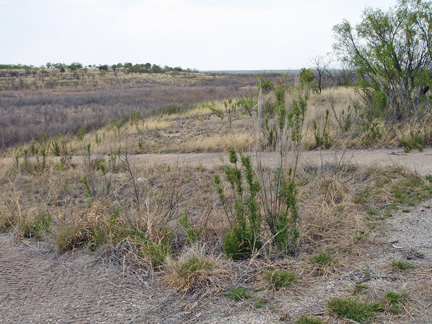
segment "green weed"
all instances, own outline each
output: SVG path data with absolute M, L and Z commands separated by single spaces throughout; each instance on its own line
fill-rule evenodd
M 324 324 L 324 321 L 318 318 L 306 316 L 302 316 L 294 323 L 297 324 Z
M 278 269 L 274 269 L 269 271 L 264 275 L 264 278 L 273 288 L 277 290 L 283 287 L 288 287 L 294 282 L 298 279 L 294 271 L 283 271 Z
M 393 260 L 391 264 L 392 267 L 400 270 L 405 271 L 414 267 L 413 265 L 407 262 L 403 261 L 400 260 L 400 261 Z
M 328 304 L 330 311 L 339 317 L 349 319 L 361 323 L 368 323 L 374 317 L 374 313 L 378 310 L 379 306 L 378 304 L 372 303 L 372 304 L 360 301 L 356 298 L 349 298 L 334 298 L 329 301 Z
M 318 254 L 311 256 L 309 260 L 310 260 L 311 263 L 316 264 L 324 265 L 328 265 L 332 264 L 333 260 L 333 258 L 331 254 L 326 250 L 324 250 Z
M 230 298 L 235 300 L 239 300 L 246 299 L 251 297 L 251 292 L 243 288 L 236 288 L 228 292 L 224 295 Z

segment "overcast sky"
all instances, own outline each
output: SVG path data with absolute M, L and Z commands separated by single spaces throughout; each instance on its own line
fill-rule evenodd
M 346 18 L 352 23 L 359 23 L 364 7 L 380 8 L 386 10 L 396 4 L 395 0 L 223 0 L 13 0 L 0 0 L 0 64 L 32 64 L 37 66 L 50 62 L 94 64 L 112 64 L 121 62 L 144 63 L 195 68 L 199 70 L 248 70 L 295 69 L 311 65 L 311 58 L 331 52 L 333 40 L 332 27 Z

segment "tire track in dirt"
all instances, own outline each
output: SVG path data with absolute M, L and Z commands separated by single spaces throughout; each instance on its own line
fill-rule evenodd
M 0 242 L 0 323 L 133 323 L 135 318 L 149 308 L 149 298 L 139 288 L 131 289 L 119 278 L 99 264 L 84 256 L 80 256 L 72 263 L 64 264 L 56 258 L 52 252 L 43 255 L 32 246 L 22 246 L 12 243 L 9 235 L 1 234 Z

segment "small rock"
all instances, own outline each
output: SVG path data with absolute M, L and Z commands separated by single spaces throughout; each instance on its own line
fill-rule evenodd
M 390 244 L 394 244 L 400 242 L 396 239 L 389 241 Z

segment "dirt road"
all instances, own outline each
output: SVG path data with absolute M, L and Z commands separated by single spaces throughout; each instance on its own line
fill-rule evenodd
M 350 163 L 357 164 L 361 166 L 376 166 L 381 167 L 393 165 L 397 165 L 402 166 L 417 172 L 422 175 L 427 175 L 432 174 L 432 148 L 426 148 L 423 152 L 413 151 L 406 154 L 402 148 L 395 148 L 393 149 L 372 149 L 360 150 L 356 149 L 315 151 L 306 151 L 301 154 L 300 166 L 319 166 L 323 164 L 336 163 Z M 225 153 L 193 153 L 189 154 L 146 154 L 131 156 L 131 160 L 135 161 L 137 165 L 153 163 L 169 163 L 173 164 L 211 167 L 221 165 L 228 162 L 228 155 Z M 275 152 L 266 152 L 258 154 L 264 165 L 275 166 L 278 160 L 279 153 Z

